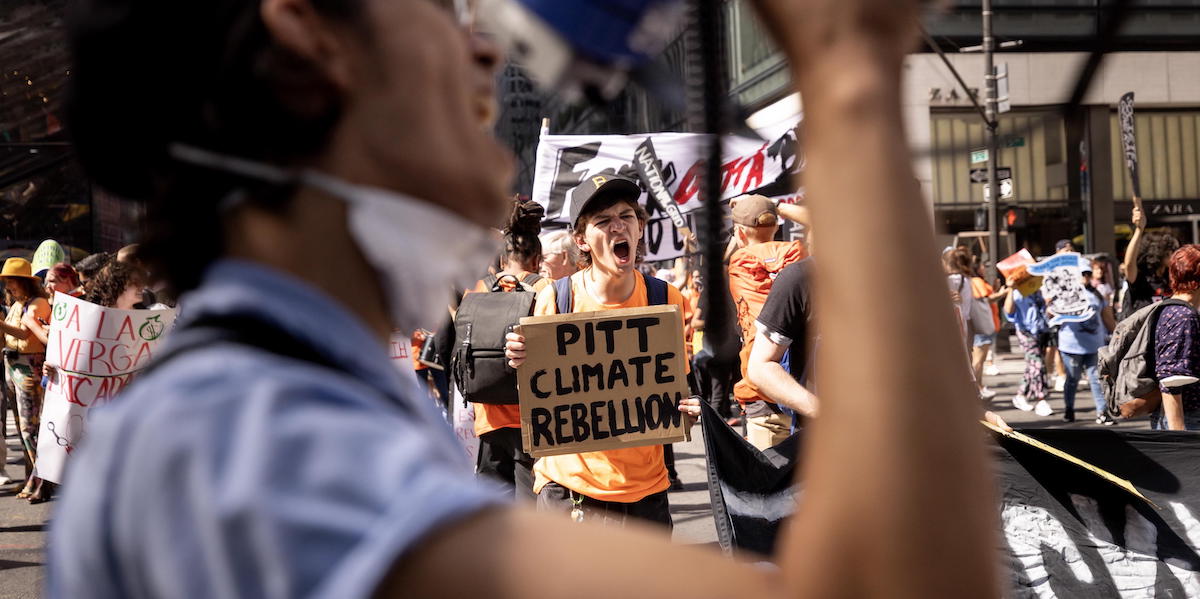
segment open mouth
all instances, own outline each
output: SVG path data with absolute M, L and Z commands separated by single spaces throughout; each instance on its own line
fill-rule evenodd
M 629 262 L 631 257 L 631 247 L 628 241 L 621 240 L 614 243 L 613 248 L 613 252 L 619 264 L 625 264 Z

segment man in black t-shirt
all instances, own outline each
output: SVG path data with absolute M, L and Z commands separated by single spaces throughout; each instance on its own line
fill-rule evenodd
M 747 365 L 747 375 L 760 391 L 778 404 L 810 417 L 818 414 L 818 398 L 806 388 L 812 364 L 811 354 L 814 340 L 811 283 L 813 259 L 807 258 L 783 269 L 778 276 L 758 317 L 756 337 Z M 789 359 L 790 373 L 782 367 L 781 360 L 790 347 L 791 351 Z

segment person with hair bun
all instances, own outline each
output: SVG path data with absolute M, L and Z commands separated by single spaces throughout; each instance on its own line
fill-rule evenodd
M 536 497 L 533 493 L 534 479 L 533 469 L 534 459 L 523 450 L 520 429 L 520 405 L 474 403 L 474 431 L 480 443 L 476 466 L 477 474 L 494 478 L 513 488 L 516 497 L 532 501 Z M 545 208 L 535 202 L 517 198 L 503 231 L 504 251 L 500 258 L 500 270 L 493 275 L 504 292 L 512 291 L 530 275 L 540 271 L 543 250 L 539 236 Z M 532 291 L 539 292 L 551 283 L 551 279 L 542 277 L 532 284 Z M 493 287 L 481 279 L 472 292 L 490 293 Z
M 1155 329 L 1154 345 L 1155 357 L 1155 376 L 1159 380 L 1162 399 L 1160 407 L 1151 414 L 1151 427 L 1156 430 L 1200 430 L 1200 315 L 1196 312 L 1200 304 L 1200 245 L 1190 244 L 1177 249 L 1166 263 L 1172 295 L 1171 299 L 1182 301 L 1191 305 L 1170 305 L 1163 307 L 1159 313 Z

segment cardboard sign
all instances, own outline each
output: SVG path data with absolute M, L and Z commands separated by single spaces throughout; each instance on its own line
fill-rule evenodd
M 55 294 L 47 346 L 46 363 L 57 368 L 56 376 L 49 377 L 45 392 L 38 439 L 37 476 L 60 484 L 68 456 L 84 437 L 90 408 L 107 403 L 133 380 L 137 372 L 148 364 L 173 326 L 176 310 L 123 310 L 104 307 L 63 294 Z
M 521 318 L 521 325 L 527 348 L 527 359 L 518 370 L 522 438 L 525 451 L 536 457 L 672 443 L 688 439 L 687 420 L 678 410 L 679 403 L 689 396 L 684 359 L 682 322 L 678 306 L 669 305 L 536 317 Z

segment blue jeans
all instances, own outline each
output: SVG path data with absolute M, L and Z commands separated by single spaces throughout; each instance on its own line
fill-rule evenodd
M 1074 412 L 1074 402 L 1077 386 L 1082 374 L 1086 371 L 1098 415 L 1103 414 L 1106 406 L 1104 394 L 1098 378 L 1098 354 L 1073 354 L 1061 351 L 1060 352 L 1066 374 L 1066 378 L 1063 393 L 1065 408 L 1067 412 Z

